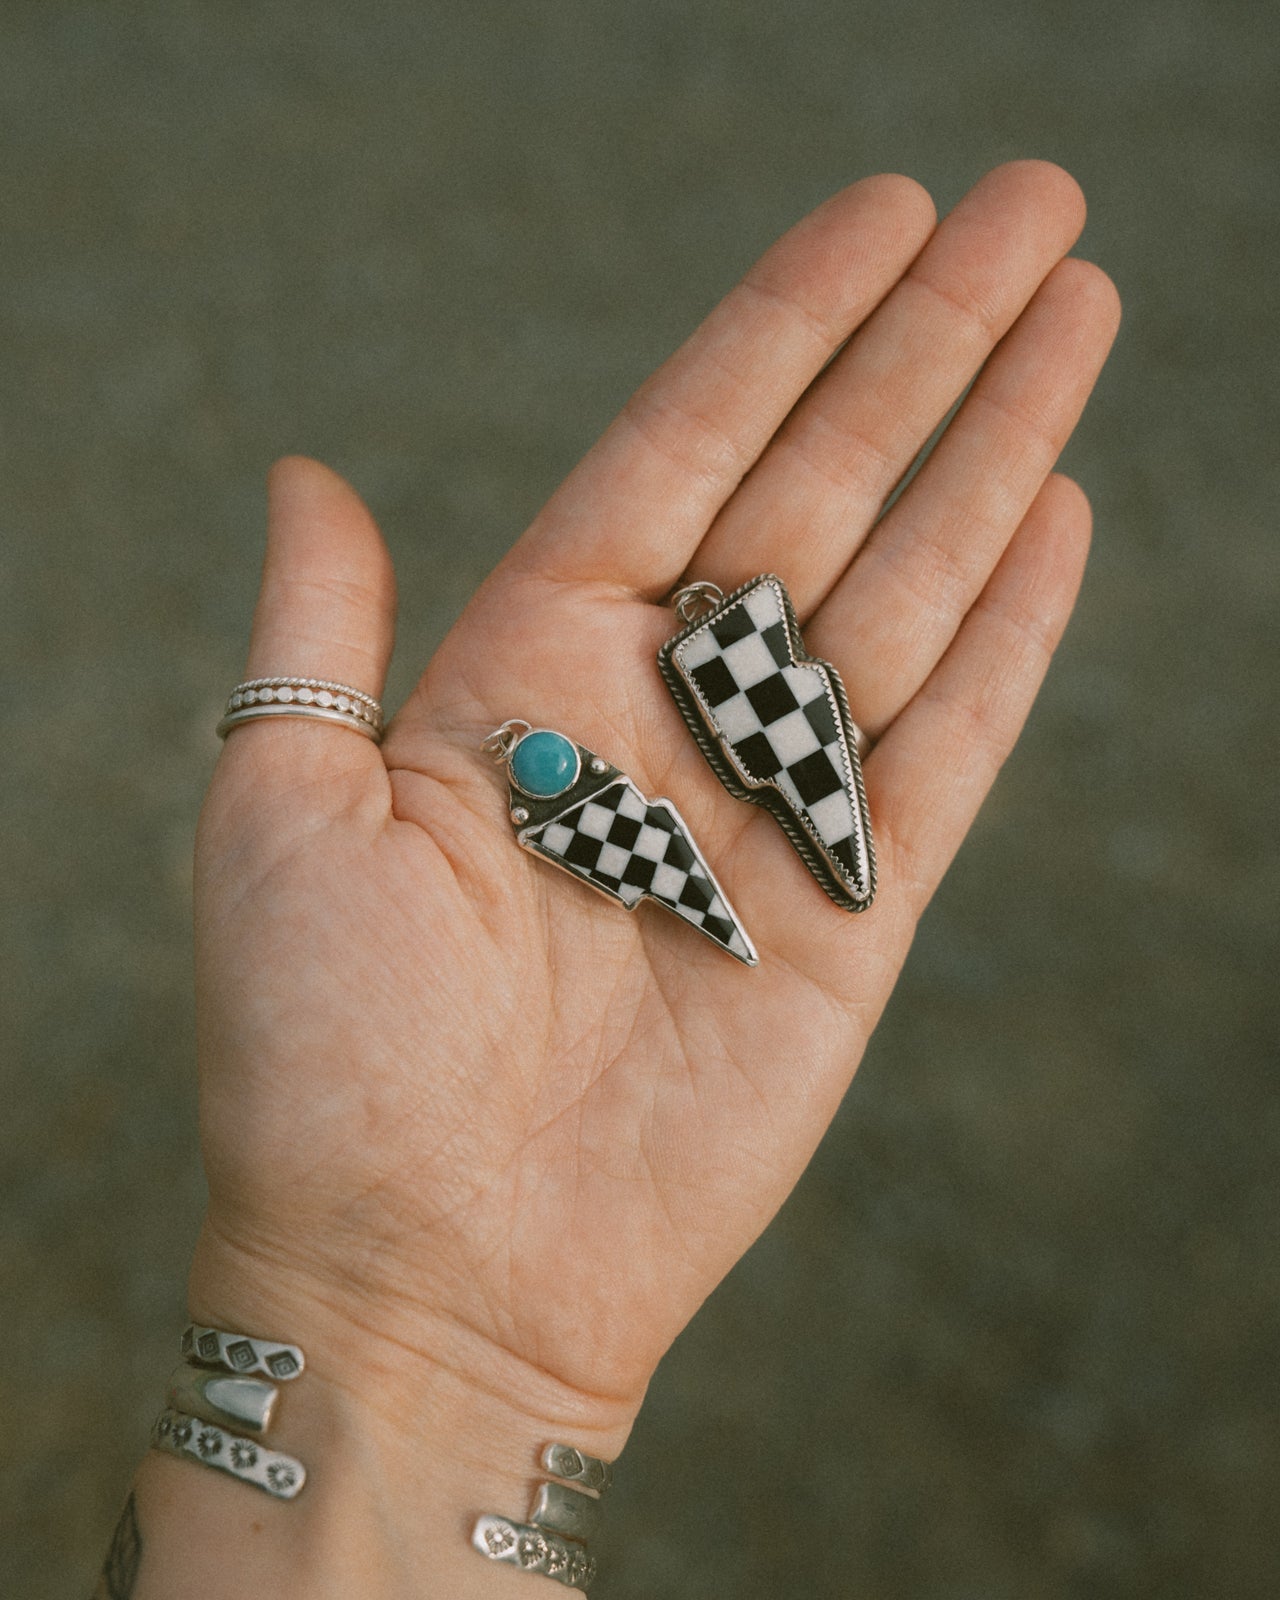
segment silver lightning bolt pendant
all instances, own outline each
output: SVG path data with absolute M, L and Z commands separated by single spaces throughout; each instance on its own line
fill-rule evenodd
M 659 650 L 658 663 L 684 719 L 723 785 L 737 798 L 767 807 L 774 815 L 815 878 L 836 904 L 854 913 L 870 907 L 876 888 L 876 862 L 859 756 L 859 733 L 852 719 L 841 680 L 832 665 L 807 655 L 789 595 L 777 576 L 763 574 L 725 597 L 713 584 L 694 584 L 675 595 L 678 614 L 687 625 Z
M 510 815 L 519 845 L 577 877 L 630 911 L 647 898 L 669 909 L 745 965 L 758 965 L 757 952 L 674 805 L 664 798 L 647 799 L 631 779 L 601 757 L 559 733 L 513 718 L 485 739 L 483 749 L 508 767 Z

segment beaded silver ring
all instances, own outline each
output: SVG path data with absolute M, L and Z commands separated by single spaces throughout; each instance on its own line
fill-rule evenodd
M 231 730 L 242 723 L 273 716 L 301 716 L 332 722 L 380 742 L 384 732 L 383 709 L 375 698 L 350 686 L 333 681 L 298 677 L 274 677 L 249 680 L 236 686 L 229 697 L 216 731 L 219 737 L 225 739 Z

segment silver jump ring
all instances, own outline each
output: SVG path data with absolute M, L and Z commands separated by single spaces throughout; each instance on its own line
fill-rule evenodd
M 681 587 L 671 596 L 671 602 L 682 622 L 689 624 L 713 610 L 725 599 L 724 594 L 718 585 L 708 581 L 700 580 Z
M 276 677 L 249 680 L 236 686 L 228 700 L 223 717 L 216 727 L 218 736 L 225 739 L 231 730 L 242 723 L 270 716 L 296 716 L 328 721 L 351 729 L 379 743 L 384 732 L 382 707 L 377 700 L 362 691 L 334 681 L 297 677 Z
M 481 742 L 481 751 L 500 763 L 508 759 L 515 745 L 524 734 L 532 731 L 532 725 L 524 719 L 511 718 L 487 735 Z

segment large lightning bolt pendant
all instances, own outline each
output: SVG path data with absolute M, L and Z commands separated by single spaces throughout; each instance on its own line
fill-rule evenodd
M 757 966 L 757 952 L 675 807 L 667 799 L 647 799 L 631 779 L 598 755 L 556 732 L 513 718 L 484 741 L 486 751 L 508 765 L 510 815 L 519 845 L 569 872 L 630 911 L 647 898 L 672 911 L 742 963 Z
M 733 796 L 770 808 L 821 887 L 839 906 L 854 912 L 869 908 L 876 888 L 876 863 L 858 751 L 858 737 L 840 678 L 832 665 L 807 655 L 787 590 L 776 576 L 764 574 L 724 597 L 712 584 L 695 584 L 676 597 L 679 615 L 688 625 L 659 650 L 658 663 L 686 722 L 720 780 Z M 695 616 L 698 604 L 712 607 Z

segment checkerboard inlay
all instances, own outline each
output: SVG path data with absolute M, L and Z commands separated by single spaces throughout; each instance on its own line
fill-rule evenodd
M 658 901 L 743 962 L 755 965 L 756 953 L 679 815 L 667 800 L 648 801 L 629 778 L 620 777 L 561 815 L 519 833 L 521 844 L 579 876 L 631 909 L 646 897 Z
M 828 668 L 821 662 L 796 660 L 781 585 L 766 577 L 675 644 L 671 654 L 680 674 L 695 694 L 704 720 L 721 742 L 736 771 L 751 789 L 768 785 L 777 790 L 855 896 L 867 897 L 873 879 L 869 845 L 854 777 L 854 760 Z

